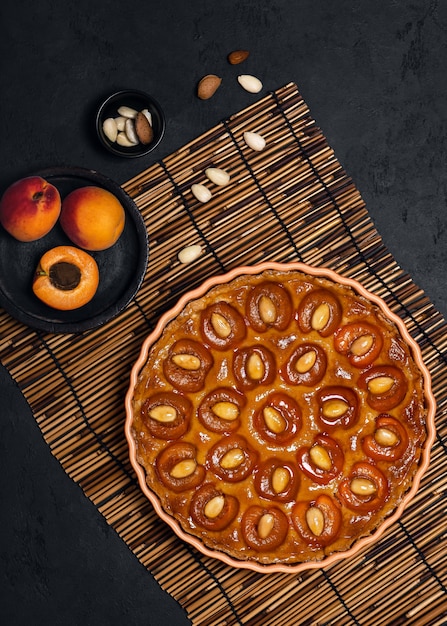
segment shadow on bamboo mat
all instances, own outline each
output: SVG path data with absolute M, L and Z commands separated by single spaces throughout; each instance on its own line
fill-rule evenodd
M 446 396 L 446 323 L 427 297 L 398 266 L 373 226 L 359 192 L 340 165 L 294 84 L 288 84 L 214 127 L 190 143 L 122 185 L 139 207 L 149 233 L 150 259 L 142 287 L 125 311 L 99 329 L 81 334 L 53 335 L 31 330 L 0 311 L 0 357 L 28 401 L 52 453 L 144 565 L 151 571 L 164 589 L 183 606 L 194 624 L 206 626 L 241 624 L 271 626 L 342 624 L 378 625 L 441 625 L 447 610 L 447 539 L 445 535 L 447 455 Z M 173 305 L 180 295 L 212 275 L 268 260 L 324 266 L 357 280 L 386 301 L 391 310 L 402 318 L 419 346 L 432 377 L 438 407 L 437 434 L 430 467 L 418 493 L 398 523 L 392 525 L 378 543 L 356 557 L 323 570 L 312 570 L 299 575 L 275 574 L 263 575 L 235 569 L 203 556 L 176 538 L 168 527 L 160 521 L 141 492 L 129 462 L 124 434 L 124 400 L 131 368 L 139 353 L 141 344 L 162 313 Z M 211 165 L 231 172 L 230 184 L 214 190 L 210 201 L 203 205 L 190 193 L 191 184 L 205 182 L 204 170 Z M 200 244 L 203 254 L 194 264 L 181 265 L 176 257 L 180 249 L 189 244 Z M 262 134 L 267 144 L 262 152 L 248 152 L 242 136 L 246 130 Z

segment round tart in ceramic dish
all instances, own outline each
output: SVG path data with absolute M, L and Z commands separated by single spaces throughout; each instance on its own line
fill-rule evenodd
M 377 539 L 399 516 L 415 493 L 428 463 L 434 436 L 435 405 L 428 373 L 417 346 L 400 319 L 379 299 L 357 283 L 326 269 L 311 268 L 300 263 L 285 264 L 267 263 L 258 266 L 244 267 L 214 278 L 183 297 L 172 310 L 165 314 L 143 345 L 139 359 L 133 367 L 126 403 L 126 433 L 132 462 L 142 488 L 163 520 L 181 537 L 202 552 L 234 566 L 265 572 L 276 571 L 296 572 L 313 567 L 321 567 L 351 555 Z

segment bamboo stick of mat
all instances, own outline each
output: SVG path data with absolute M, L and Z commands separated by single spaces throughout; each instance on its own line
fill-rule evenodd
M 0 356 L 27 399 L 51 451 L 137 557 L 154 574 L 161 586 L 183 605 L 195 626 L 244 624 L 249 626 L 338 625 L 385 626 L 402 624 L 415 626 L 440 625 L 447 611 L 447 537 L 445 532 L 447 457 L 447 422 L 446 323 L 425 295 L 399 267 L 377 233 L 358 190 L 336 158 L 294 83 L 289 83 L 218 124 L 171 155 L 140 172 L 123 186 L 140 210 L 148 231 L 150 259 L 140 292 L 124 311 L 100 328 L 81 334 L 52 335 L 27 328 L 0 310 Z M 385 299 L 390 308 L 402 317 L 419 344 L 433 378 L 433 388 L 438 404 L 438 431 L 430 467 L 411 506 L 377 543 L 356 557 L 322 570 L 312 570 L 296 575 L 278 573 L 267 575 L 232 568 L 202 555 L 178 539 L 159 519 L 141 492 L 129 462 L 123 432 L 125 394 L 130 371 L 144 339 L 162 313 L 172 306 L 180 295 L 213 274 L 262 260 L 297 261 L 326 266 L 356 279 Z M 204 172 L 208 166 L 227 168 L 232 178 L 228 186 L 219 189 L 209 183 Z M 204 254 L 197 261 L 184 267 L 176 257 L 182 246 L 200 242 Z M 259 154 L 249 150 L 242 136 L 247 129 L 265 135 L 267 148 Z M 199 204 L 190 191 L 194 181 L 209 185 L 214 197 L 208 204 Z

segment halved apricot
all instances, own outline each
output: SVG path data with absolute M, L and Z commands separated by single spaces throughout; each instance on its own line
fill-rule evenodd
M 71 310 L 79 308 L 88 303 L 96 293 L 99 283 L 99 272 L 97 264 L 91 255 L 84 251 L 71 246 L 58 246 L 47 251 L 41 258 L 35 273 L 32 288 L 35 295 L 43 302 L 54 309 L 63 310 Z
M 248 507 L 242 516 L 241 523 L 242 534 L 247 545 L 259 552 L 272 550 L 280 546 L 285 540 L 289 526 L 287 517 L 282 510 L 274 506 L 264 507 L 257 505 L 253 505 Z
M 192 495 L 190 511 L 191 517 L 195 524 L 209 531 L 214 531 L 218 532 L 224 529 L 231 523 L 238 513 L 239 509 L 239 502 L 235 496 L 227 494 L 222 491 L 213 483 L 205 483 Z
M 338 298 L 327 289 L 322 288 L 313 290 L 305 295 L 298 308 L 298 325 L 302 332 L 306 334 L 316 330 L 322 337 L 327 337 L 336 331 L 342 318 L 343 310 Z
M 316 497 L 315 501 L 299 501 L 294 505 L 291 515 L 293 525 L 302 539 L 308 543 L 311 547 L 317 548 L 329 545 L 337 538 L 342 522 L 342 514 L 340 506 L 334 498 L 329 495 L 322 493 Z
M 358 461 L 352 467 L 349 475 L 342 479 L 339 485 L 338 492 L 339 497 L 343 504 L 351 510 L 361 513 L 368 513 L 379 510 L 383 506 L 389 495 L 389 484 L 387 478 L 380 469 L 376 466 L 367 462 Z

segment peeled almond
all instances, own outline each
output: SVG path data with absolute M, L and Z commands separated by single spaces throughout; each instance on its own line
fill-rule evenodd
M 118 111 L 119 115 L 124 117 L 127 118 L 135 118 L 138 112 L 138 111 L 130 107 L 126 106 L 119 106 Z
M 264 138 L 259 134 L 254 132 L 246 131 L 243 135 L 245 143 L 252 149 L 256 151 L 261 151 L 265 148 L 266 142 Z
M 127 136 L 129 140 L 133 145 L 137 145 L 139 142 L 139 140 L 135 130 L 135 125 L 133 119 L 128 119 L 126 120 L 125 127 L 125 133 Z
M 187 246 L 181 250 L 178 254 L 178 259 L 181 263 L 186 264 L 192 262 L 201 256 L 202 252 L 202 247 L 198 244 L 192 244 L 194 245 Z
M 136 145 L 136 144 L 131 142 L 125 132 L 118 132 L 116 140 L 116 143 L 121 146 L 126 147 L 130 147 Z
M 105 135 L 111 142 L 115 142 L 117 137 L 118 131 L 116 122 L 114 118 L 107 118 L 103 123 L 103 131 Z
M 191 190 L 196 199 L 200 202 L 205 203 L 211 199 L 212 195 L 209 189 L 205 185 L 201 184 L 194 184 L 191 186 Z
M 125 130 L 125 123 L 127 118 L 123 116 L 118 116 L 120 117 L 115 118 L 114 122 L 115 121 L 118 131 L 121 132 Z
M 259 93 L 262 89 L 263 86 L 261 81 L 257 77 L 250 75 L 239 75 L 238 80 L 239 84 L 247 91 L 251 93 Z
M 150 111 L 146 108 L 141 111 L 141 112 L 146 118 L 151 126 L 151 127 L 153 126 L 152 115 Z
M 214 168 L 210 167 L 205 170 L 205 174 L 210 181 L 219 186 L 223 186 L 227 184 L 230 180 L 230 175 L 225 170 L 218 168 Z

